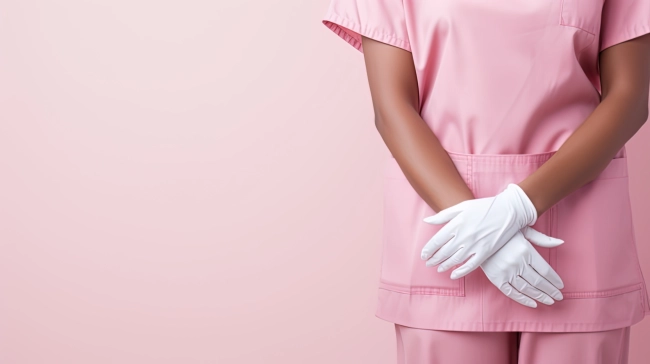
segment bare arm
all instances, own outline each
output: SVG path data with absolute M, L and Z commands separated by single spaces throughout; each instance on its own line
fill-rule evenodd
M 433 132 L 420 116 L 418 109 L 418 84 L 412 54 L 408 51 L 362 36 L 365 62 L 375 116 L 375 124 L 383 140 L 414 189 L 435 212 L 463 201 L 474 198 L 473 194 L 463 180 L 448 154 L 442 147 Z
M 539 215 L 572 192 L 595 178 L 607 166 L 610 161 L 623 146 L 641 127 L 648 118 L 648 94 L 650 82 L 650 33 L 604 49 L 600 54 L 600 60 L 602 95 L 601 102 L 579 128 L 575 131 L 549 160 L 519 184 L 529 197 L 535 206 Z

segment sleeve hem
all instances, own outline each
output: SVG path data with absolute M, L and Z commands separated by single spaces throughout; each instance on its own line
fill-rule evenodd
M 363 54 L 361 35 L 405 50 L 411 52 L 411 47 L 409 42 L 394 35 L 385 33 L 369 26 L 363 26 L 351 20 L 329 11 L 322 20 L 322 23 L 340 37 Z
M 625 32 L 612 37 L 604 38 L 602 40 L 599 51 L 600 52 L 614 45 L 630 40 L 646 34 L 650 32 L 650 23 L 640 24 L 633 28 L 628 28 Z

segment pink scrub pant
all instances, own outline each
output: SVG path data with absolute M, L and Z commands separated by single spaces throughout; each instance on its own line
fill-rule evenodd
M 479 332 L 431 330 L 414 328 L 395 324 L 397 344 L 397 364 L 627 364 L 630 334 L 630 327 L 606 331 L 586 332 Z

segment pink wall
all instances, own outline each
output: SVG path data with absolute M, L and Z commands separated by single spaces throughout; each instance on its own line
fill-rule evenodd
M 234 1 L 67 0 L 0 1 L 0 362 L 13 364 L 150 363 L 394 363 L 394 327 L 374 317 L 381 231 L 381 163 L 388 153 L 374 127 L 362 55 L 337 39 L 319 22 L 328 2 L 238 0 Z M 646 275 L 650 280 L 650 189 L 650 128 L 646 126 L 629 144 L 630 171 L 640 252 Z M 643 363 L 650 350 L 643 340 L 650 336 L 650 319 L 633 327 L 632 363 Z

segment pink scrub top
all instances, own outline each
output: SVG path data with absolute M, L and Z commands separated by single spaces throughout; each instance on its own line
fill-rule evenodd
M 457 0 L 331 0 L 322 24 L 362 53 L 361 35 L 412 52 L 418 82 L 420 114 L 449 154 L 476 197 L 495 195 L 509 182 L 519 182 L 546 161 L 584 121 L 600 102 L 599 52 L 611 46 L 650 32 L 650 0 L 530 0 L 526 2 Z M 539 217 L 536 227 L 543 232 L 566 241 L 562 246 L 550 249 L 535 247 L 564 280 L 564 299 L 550 306 L 539 304 L 537 309 L 527 308 L 507 298 L 490 284 L 479 269 L 458 280 L 448 279 L 449 271 L 438 274 L 434 268 L 425 268 L 418 252 L 439 228 L 423 223 L 422 218 L 435 214 L 414 191 L 393 158 L 387 160 L 385 175 L 384 245 L 377 312 L 379 318 L 411 327 L 467 331 L 598 331 L 633 325 L 650 312 L 646 286 L 637 256 L 628 191 L 626 151 L 623 147 L 604 172 L 595 180 L 554 206 Z

